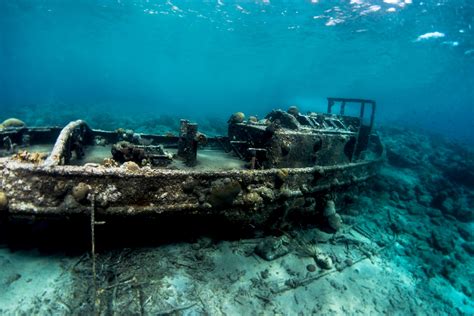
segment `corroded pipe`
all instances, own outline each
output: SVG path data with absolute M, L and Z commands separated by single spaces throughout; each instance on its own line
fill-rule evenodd
M 82 127 L 85 127 L 85 129 L 89 129 L 85 121 L 81 120 L 76 120 L 68 124 L 62 129 L 50 154 L 43 164 L 43 167 L 51 167 L 59 165 L 64 163 L 64 158 L 71 153 L 68 152 L 70 149 L 68 148 L 72 139 L 75 130 Z

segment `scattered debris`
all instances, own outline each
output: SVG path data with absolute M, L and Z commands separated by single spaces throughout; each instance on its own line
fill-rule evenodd
M 255 249 L 255 253 L 262 258 L 268 261 L 272 261 L 289 253 L 288 241 L 285 235 L 281 237 L 271 237 L 263 240 L 257 245 Z

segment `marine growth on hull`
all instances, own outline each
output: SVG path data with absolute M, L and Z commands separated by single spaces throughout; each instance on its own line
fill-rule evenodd
M 375 102 L 369 100 L 329 98 L 327 114 L 311 113 L 303 114 L 294 106 L 285 111 L 273 110 L 263 119 L 247 117 L 242 113 L 235 113 L 228 119 L 228 136 L 209 137 L 198 131 L 198 125 L 183 119 L 177 135 L 148 135 L 121 128 L 114 131 L 93 130 L 82 120 L 73 121 L 63 128 L 29 128 L 17 122 L 19 126 L 6 127 L 0 132 L 3 142 L 0 153 L 5 157 L 0 159 L 0 172 L 2 181 L 0 192 L 4 194 L 4 209 L 12 216 L 22 217 L 88 215 L 94 211 L 100 216 L 109 217 L 113 216 L 124 217 L 137 216 L 156 217 L 166 214 L 173 216 L 209 216 L 222 218 L 233 223 L 250 227 L 277 225 L 287 222 L 290 217 L 320 216 L 335 230 L 342 224 L 335 206 L 337 192 L 365 181 L 377 174 L 383 150 L 380 140 L 373 130 Z M 346 115 L 346 109 L 355 107 L 358 113 L 356 117 Z

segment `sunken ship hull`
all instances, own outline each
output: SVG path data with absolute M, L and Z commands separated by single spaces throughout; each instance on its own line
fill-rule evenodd
M 333 204 L 337 194 L 368 179 L 376 174 L 382 158 L 383 148 L 372 128 L 375 104 L 368 100 L 329 99 L 329 113 L 336 102 L 342 102 L 340 114 L 314 114 L 302 115 L 293 109 L 286 112 L 275 110 L 262 121 L 251 118 L 245 121 L 240 113 L 233 115 L 229 121 L 229 135 L 224 137 L 206 137 L 197 131 L 197 125 L 182 120 L 179 136 L 142 135 L 120 130 L 111 132 L 90 129 L 84 121 L 71 122 L 64 128 L 15 128 L 0 132 L 4 140 L 3 150 L 16 150 L 15 154 L 0 158 L 0 210 L 5 215 L 16 218 L 34 218 L 89 216 L 93 214 L 101 218 L 179 216 L 217 216 L 229 221 L 261 226 L 282 222 L 295 215 L 311 216 L 318 214 L 338 223 Z M 370 124 L 363 126 L 363 109 L 360 118 L 344 116 L 345 102 L 358 102 L 363 106 L 372 105 Z M 55 143 L 45 154 L 34 151 L 44 145 Z M 211 162 L 224 161 L 222 164 L 204 164 L 206 159 Z

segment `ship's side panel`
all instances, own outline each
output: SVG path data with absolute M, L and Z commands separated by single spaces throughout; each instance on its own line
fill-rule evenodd
M 146 216 L 155 217 L 161 214 L 178 214 L 182 215 L 203 214 L 221 215 L 237 222 L 247 222 L 261 225 L 272 219 L 282 219 L 292 212 L 317 213 L 324 205 L 328 196 L 349 185 L 353 185 L 374 175 L 377 170 L 378 162 L 369 162 L 330 167 L 259 170 L 243 170 L 212 172 L 193 172 L 157 170 L 143 168 L 133 172 L 119 168 L 64 166 L 58 166 L 48 169 L 29 164 L 10 161 L 3 166 L 1 190 L 9 201 L 5 211 L 11 216 L 39 217 L 55 215 L 60 216 L 89 215 L 93 206 L 99 216 Z

